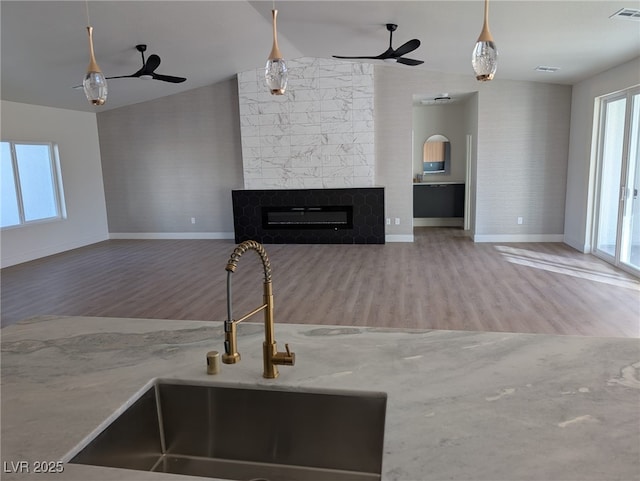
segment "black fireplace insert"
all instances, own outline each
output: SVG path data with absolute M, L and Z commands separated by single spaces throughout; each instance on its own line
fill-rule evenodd
M 264 229 L 353 229 L 353 206 L 306 206 L 302 207 L 288 206 L 270 206 L 266 207 L 262 207 L 262 225 Z

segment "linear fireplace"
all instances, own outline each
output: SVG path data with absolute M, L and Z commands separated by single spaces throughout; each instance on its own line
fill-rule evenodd
M 249 239 L 264 243 L 317 243 L 380 244 L 385 243 L 384 220 L 384 188 L 308 189 L 266 190 L 232 190 L 234 218 L 235 241 L 239 243 Z
M 353 229 L 353 206 L 348 206 L 305 206 L 301 207 L 291 206 L 274 206 L 262 207 L 262 225 L 264 229 Z

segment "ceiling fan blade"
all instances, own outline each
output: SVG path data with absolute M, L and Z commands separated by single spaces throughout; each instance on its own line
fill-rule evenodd
M 420 46 L 421 42 L 417 39 L 413 39 L 401 45 L 394 53 L 396 57 L 400 57 L 415 50 Z
M 396 59 L 397 63 L 399 63 L 411 66 L 416 66 L 424 63 L 424 61 L 418 60 L 402 57 Z
M 369 59 L 382 60 L 390 58 L 395 58 L 394 52 L 395 52 L 392 48 L 388 48 L 386 51 L 376 56 L 333 56 L 334 58 L 345 59 Z
M 150 75 L 151 72 L 147 72 L 146 67 L 146 65 L 145 65 L 137 71 L 132 74 L 128 75 L 119 76 L 107 77 L 107 79 L 124 78 L 138 78 L 142 76 L 143 75 Z
M 181 83 L 187 80 L 185 79 L 187 78 L 173 76 L 163 75 L 153 73 L 152 76 L 153 79 L 173 83 Z
M 343 59 L 379 59 L 382 57 L 378 56 L 339 56 L 333 55 L 334 58 Z
M 147 59 L 142 70 L 148 75 L 149 74 L 153 73 L 157 68 L 160 65 L 161 61 L 160 57 L 158 55 L 152 54 Z
M 109 79 L 128 78 L 135 78 L 139 77 L 138 72 L 134 73 L 136 74 L 120 76 L 106 77 L 107 81 Z

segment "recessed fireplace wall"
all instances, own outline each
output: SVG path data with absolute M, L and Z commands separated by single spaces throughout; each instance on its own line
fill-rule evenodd
M 384 211 L 384 189 L 380 187 L 366 188 L 318 189 L 254 190 L 232 190 L 234 218 L 235 241 L 239 243 L 248 240 L 275 244 L 290 243 L 307 244 L 312 243 L 359 244 L 385 244 Z

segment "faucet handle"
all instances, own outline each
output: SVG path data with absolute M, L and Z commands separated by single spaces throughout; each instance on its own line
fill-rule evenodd
M 288 344 L 285 344 L 285 348 L 286 352 L 278 352 L 274 344 L 274 348 L 273 354 L 271 358 L 272 363 L 276 365 L 286 365 L 293 366 L 295 363 L 295 353 L 291 352 Z

